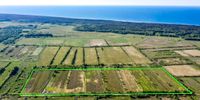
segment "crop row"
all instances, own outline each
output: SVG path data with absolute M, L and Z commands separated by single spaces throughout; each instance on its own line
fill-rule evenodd
M 123 64 L 145 64 L 143 65 L 149 64 L 152 62 L 141 53 L 138 50 L 131 46 L 126 46 L 124 47 L 99 47 L 87 48 L 69 47 L 61 47 L 59 50 L 59 47 L 46 47 L 40 55 L 39 64 L 37 65 L 42 66 L 47 66 L 51 64 L 54 65 L 75 65 L 79 66 L 84 65 L 104 65 Z

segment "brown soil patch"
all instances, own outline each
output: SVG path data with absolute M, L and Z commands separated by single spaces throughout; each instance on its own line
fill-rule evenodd
M 171 66 L 165 66 L 166 69 L 172 74 L 176 76 L 200 76 L 200 70 L 194 68 L 193 66 L 189 65 L 175 65 Z
M 185 50 L 183 51 L 186 55 L 187 54 L 191 56 L 195 56 L 194 57 L 200 56 L 200 50 Z

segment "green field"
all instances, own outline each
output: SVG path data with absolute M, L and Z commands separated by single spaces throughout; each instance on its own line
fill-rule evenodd
M 98 54 L 100 59 L 100 63 L 103 64 L 131 64 L 132 62 L 128 55 L 119 47 L 107 47 L 103 48 L 97 48 Z
M 60 47 L 46 47 L 42 52 L 39 57 L 38 64 L 38 66 L 46 66 L 50 65 L 55 55 L 59 48 Z
M 70 48 L 71 47 L 61 47 L 54 59 L 53 64 L 53 65 L 57 65 L 61 64 L 68 52 L 69 52 Z
M 85 54 L 85 64 L 90 65 L 98 65 L 98 61 L 97 57 L 96 50 L 95 48 L 84 48 Z

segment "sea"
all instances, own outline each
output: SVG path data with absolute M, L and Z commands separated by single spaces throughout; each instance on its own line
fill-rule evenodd
M 13 14 L 34 15 L 49 16 L 64 17 L 68 18 L 89 19 L 94 19 L 109 20 L 113 20 L 131 22 L 153 23 L 157 23 L 176 24 L 197 25 L 199 26 L 200 24 L 200 7 L 196 6 L 195 7 L 175 6 L 0 6 L 0 14 Z

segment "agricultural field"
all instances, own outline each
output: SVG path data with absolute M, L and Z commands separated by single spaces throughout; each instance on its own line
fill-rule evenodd
M 67 55 L 68 51 L 69 53 L 70 47 L 61 47 L 58 52 L 53 61 L 53 65 L 57 65 L 62 64 L 62 63 L 64 59 Z
M 102 48 L 97 48 L 98 56 L 99 56 L 99 60 L 101 64 L 131 64 L 133 63 L 130 58 L 123 50 L 121 47 L 104 47 Z
M 197 66 L 189 65 L 174 65 L 170 66 L 164 66 L 164 68 L 165 68 L 171 73 L 175 76 L 200 76 L 200 70 Z
M 9 63 L 10 62 L 0 61 L 0 68 L 2 71 L 2 68 L 6 67 Z
M 37 72 L 32 75 L 32 79 L 34 80 L 31 80 L 26 89 L 27 92 L 31 92 L 35 93 L 39 92 L 43 92 L 44 88 L 45 88 L 47 83 L 46 82 L 50 80 L 51 77 L 50 76 L 52 72 L 50 71 L 46 71 L 44 72 Z M 36 80 L 38 81 L 33 81 Z
M 179 65 L 192 64 L 192 61 L 191 61 L 187 59 L 181 58 L 175 57 L 177 58 L 163 58 L 157 59 L 154 61 L 158 64 L 166 66 L 171 65 Z
M 58 95 L 56 96 L 71 94 L 71 95 L 76 94 L 93 94 L 104 93 L 108 93 L 112 95 L 112 93 L 122 93 L 120 94 L 129 93 L 140 93 L 153 92 L 157 93 L 161 92 L 168 93 L 172 92 L 183 93 L 183 92 L 187 93 L 188 91 L 167 73 L 161 69 L 159 68 L 153 70 L 151 69 L 143 69 L 123 69 L 119 70 L 115 69 L 98 69 L 98 67 L 95 71 L 95 69 L 91 70 L 73 70 L 67 69 L 69 70 L 39 70 L 35 69 L 32 75 L 29 79 L 22 92 L 22 95 L 29 95 L 33 94 L 35 95 L 39 94 L 48 95 Z M 45 80 L 40 80 L 41 76 Z
M 136 49 L 133 47 L 123 47 L 123 49 L 129 56 L 135 64 L 149 64 L 152 62 L 142 54 Z
M 200 57 L 193 57 L 189 58 L 189 59 L 199 65 L 200 65 Z
M 157 36 L 153 36 L 151 37 L 150 37 L 141 42 L 136 45 L 136 47 L 146 49 L 155 48 L 153 49 L 157 48 L 155 49 L 159 48 L 174 47 L 192 47 L 194 46 L 190 43 L 182 39 L 178 38 L 161 37 Z
M 77 48 L 77 51 L 75 57 L 76 55 L 75 61 L 75 65 L 79 66 L 84 64 L 84 57 L 83 52 L 84 54 L 83 48 Z
M 179 57 L 181 56 L 173 51 L 163 50 L 165 51 L 156 51 L 146 50 L 142 50 L 143 53 L 149 58 L 154 59 L 167 58 L 174 58 Z
M 54 38 L 23 38 L 17 41 L 16 44 L 17 45 L 29 45 L 27 46 L 31 45 L 36 46 L 42 46 L 53 45 L 60 46 L 58 45 L 63 45 L 63 44 L 65 40 L 65 38 L 56 37 Z
M 156 31 L 149 36 L 147 30 L 140 32 L 138 29 L 127 31 L 125 26 L 120 26 L 121 30 L 109 29 L 104 31 L 103 27 L 98 29 L 96 25 L 92 25 L 88 24 L 86 31 L 84 31 L 82 23 L 88 23 L 88 21 L 84 21 L 80 23 L 70 24 L 72 22 L 56 24 L 56 22 L 48 23 L 45 19 L 45 23 L 41 22 L 20 22 L 0 21 L 0 33 L 7 33 L 1 30 L 11 27 L 8 31 L 14 34 L 16 32 L 11 30 L 17 30 L 19 37 L 18 37 L 12 41 L 13 37 L 6 37 L 7 42 L 0 41 L 0 99 L 11 99 L 15 100 L 19 99 L 36 100 L 108 100 L 130 100 L 134 99 L 141 100 L 179 100 L 198 100 L 200 96 L 200 41 L 195 41 L 185 40 L 184 38 L 174 37 L 159 36 L 159 32 L 166 31 L 169 30 Z M 74 96 L 74 94 L 86 95 L 90 96 Z M 162 95 L 150 93 L 165 93 Z M 110 96 L 115 93 L 118 96 Z M 191 33 L 189 32 L 183 31 L 182 33 Z M 151 36 L 155 33 L 158 36 Z M 142 93 L 138 97 L 137 93 Z M 97 68 L 102 68 L 98 70 L 94 70 Z M 198 32 L 198 30 L 192 31 L 193 32 Z M 89 27 L 93 27 L 90 31 Z M 101 26 L 102 23 L 97 23 Z M 142 28 L 148 27 L 147 25 Z M 105 26 L 109 28 L 111 26 Z
M 65 65 L 70 65 L 74 64 L 75 60 L 75 56 L 73 55 L 75 55 L 77 51 L 76 48 L 72 48 L 71 50 L 70 48 L 70 51 L 66 57 L 63 63 Z
M 190 60 L 195 63 L 195 64 L 200 65 L 200 50 L 196 49 L 190 49 L 188 50 L 184 50 L 174 51 L 177 53 L 181 55 L 181 56 L 186 58 Z
M 104 39 L 92 39 L 91 41 L 90 39 L 88 46 L 108 46 L 108 45 Z
M 5 93 L 9 90 L 8 87 L 7 88 L 5 83 L 13 77 L 15 77 L 15 74 L 17 76 L 19 69 L 20 62 L 13 62 L 11 63 L 5 63 L 8 65 L 6 65 L 0 69 L 0 88 L 4 90 L 3 92 L 1 89 L 0 94 Z
M 43 48 L 44 47 L 38 47 L 33 51 L 32 56 L 37 56 L 42 52 Z
M 200 83 L 199 85 L 200 81 L 200 77 L 181 77 L 180 79 L 182 83 L 186 85 L 187 86 L 189 86 L 187 87 L 195 92 L 195 95 L 198 95 L 199 97 L 200 93 Z M 196 98 L 195 100 L 197 100 Z
M 34 30 L 35 32 L 45 34 L 46 33 L 50 33 L 54 35 L 52 36 L 67 36 L 65 35 L 69 36 L 70 34 L 73 35 L 73 33 L 71 33 L 74 27 L 73 26 L 69 26 L 57 25 L 45 24 L 41 25 L 42 24 L 38 25 L 37 29 Z
M 57 52 L 59 48 L 60 47 L 46 47 L 39 56 L 38 65 L 39 66 L 47 66 L 51 64 L 53 59 Z
M 90 65 L 98 65 L 98 59 L 97 55 L 96 48 L 84 48 L 85 58 L 84 57 L 85 61 L 85 64 Z
M 182 51 L 175 51 L 178 53 L 183 56 L 188 57 L 189 56 L 196 57 L 200 57 L 200 50 L 184 50 Z

